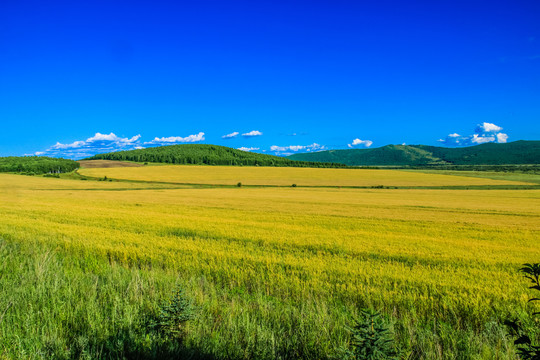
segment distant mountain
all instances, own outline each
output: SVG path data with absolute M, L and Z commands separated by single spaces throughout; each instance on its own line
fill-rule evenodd
M 297 161 L 282 157 L 243 151 L 223 146 L 200 144 L 184 144 L 178 145 L 165 146 L 142 149 L 99 154 L 85 160 L 96 160 L 100 159 L 107 160 L 147 162 L 177 164 L 195 164 L 218 165 L 264 166 L 297 167 L 346 167 L 342 164 L 325 163 L 301 160 Z
M 468 147 L 456 148 L 450 148 L 420 145 L 389 145 L 378 148 L 366 149 L 333 150 L 290 155 L 288 159 L 303 161 L 326 162 L 339 163 L 351 166 L 412 166 L 435 165 L 499 165 L 522 164 L 540 164 L 540 141 L 517 141 L 503 144 L 490 143 Z

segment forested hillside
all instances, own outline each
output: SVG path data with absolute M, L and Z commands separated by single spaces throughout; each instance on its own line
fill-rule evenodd
M 180 145 L 175 145 L 109 153 L 96 155 L 86 160 L 97 160 L 99 159 L 110 160 L 180 164 L 230 165 L 253 166 L 275 166 L 298 167 L 346 167 L 342 164 L 322 163 L 307 161 L 298 161 L 282 157 L 243 151 L 222 146 L 199 144 L 184 144 Z
M 540 141 L 517 141 L 511 143 L 499 144 L 492 143 L 460 148 L 449 148 L 421 145 L 388 145 L 380 148 L 366 149 L 331 150 L 312 153 L 296 154 L 287 157 L 294 160 L 341 163 L 351 166 L 374 166 L 378 165 L 397 166 L 453 165 L 498 165 L 521 164 L 540 164 Z
M 13 172 L 35 174 L 58 173 L 64 173 L 72 171 L 78 168 L 79 164 L 75 161 L 60 158 L 56 158 L 33 156 L 27 157 L 0 157 L 0 172 Z

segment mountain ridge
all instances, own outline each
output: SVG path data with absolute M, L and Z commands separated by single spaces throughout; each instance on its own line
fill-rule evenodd
M 425 145 L 388 145 L 371 149 L 354 149 L 332 150 L 289 155 L 287 158 L 294 160 L 339 163 L 350 166 L 417 166 L 440 165 L 497 165 L 540 164 L 540 141 L 529 141 L 522 140 L 503 144 L 490 143 L 460 148 L 449 148 Z

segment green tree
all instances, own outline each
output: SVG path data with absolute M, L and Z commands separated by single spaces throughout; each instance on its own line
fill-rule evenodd
M 510 335 L 516 338 L 514 343 L 517 347 L 517 353 L 521 358 L 529 360 L 540 360 L 540 344 L 534 342 L 522 324 L 517 318 L 513 320 L 507 321 L 505 323 L 509 329 Z M 533 283 L 529 288 L 540 292 L 540 263 L 528 264 L 527 262 L 519 271 L 525 274 L 523 275 Z M 540 298 L 534 297 L 528 301 L 531 302 L 540 301 Z M 535 316 L 540 315 L 540 312 L 535 312 L 531 315 Z
M 186 296 L 182 287 L 178 286 L 169 300 L 161 305 L 159 312 L 154 320 L 150 322 L 150 327 L 155 330 L 156 330 L 167 337 L 182 337 L 185 332 L 185 323 L 195 317 L 194 308 L 191 301 Z
M 380 313 L 370 309 L 362 309 L 359 319 L 354 319 L 354 326 L 350 329 L 351 335 L 350 348 L 342 351 L 342 358 L 349 360 L 372 360 L 397 359 L 398 355 L 396 351 L 392 333 L 388 324 L 382 317 Z

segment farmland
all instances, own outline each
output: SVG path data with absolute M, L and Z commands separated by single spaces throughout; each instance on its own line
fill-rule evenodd
M 253 167 L 209 166 L 196 166 L 157 165 L 151 166 L 126 168 L 114 167 L 81 169 L 79 173 L 86 176 L 99 178 L 105 176 L 109 178 L 150 182 L 165 182 L 172 183 L 234 185 L 240 182 L 245 185 L 267 185 L 288 186 L 295 184 L 302 186 L 350 186 L 354 187 L 389 186 L 447 186 L 528 185 L 527 177 L 519 181 L 510 181 L 503 179 L 492 179 L 422 173 L 388 170 L 380 170 L 297 168 Z M 92 161 L 87 161 L 85 166 L 92 166 Z
M 526 188 L 535 181 L 522 176 L 519 181 L 387 170 L 372 170 L 158 165 L 160 166 L 89 168 L 78 170 L 81 175 L 97 179 L 106 176 L 110 181 L 60 179 L 0 174 L 0 252 L 5 260 L 0 268 L 0 285 L 7 295 L 0 298 L 0 355 L 7 358 L 162 357 L 184 354 L 197 358 L 330 358 L 348 342 L 347 326 L 362 306 L 377 308 L 392 320 L 396 338 L 404 353 L 417 358 L 514 358 L 514 348 L 502 323 L 507 317 L 516 316 L 527 322 L 529 292 L 517 270 L 522 263 L 540 260 L 540 190 Z M 144 317 L 169 295 L 176 284 L 181 284 L 197 307 L 198 316 L 189 323 L 184 342 L 177 347 L 161 342 L 144 333 Z M 380 186 L 434 188 L 346 188 Z M 467 186 L 486 186 L 486 190 L 465 190 Z M 233 187 L 238 182 L 259 187 Z M 495 189 L 512 185 L 517 189 Z

